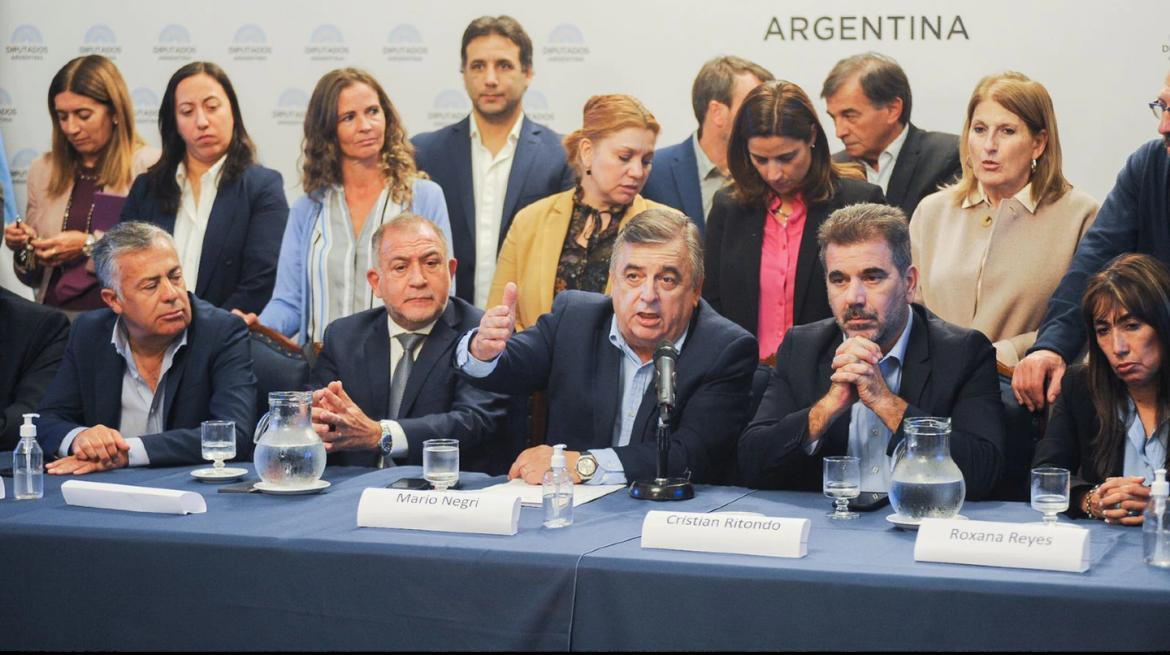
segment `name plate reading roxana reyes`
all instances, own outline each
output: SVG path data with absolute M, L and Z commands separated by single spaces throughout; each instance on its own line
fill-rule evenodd
M 732 513 L 697 513 L 666 511 L 649 511 L 643 522 L 641 542 L 643 548 L 653 548 L 704 552 L 727 553 L 797 558 L 806 556 L 810 523 L 808 519 L 777 518 L 754 514 Z
M 359 502 L 357 517 L 357 526 L 502 535 L 513 535 L 517 533 L 521 502 L 516 498 L 452 491 L 420 491 L 368 488 L 363 493 Z
M 962 521 L 946 519 L 923 519 L 918 532 L 914 553 L 916 561 L 935 562 L 1074 572 L 1086 572 L 1089 567 L 1089 530 L 1076 527 L 1052 527 L 1041 525 L 978 521 Z

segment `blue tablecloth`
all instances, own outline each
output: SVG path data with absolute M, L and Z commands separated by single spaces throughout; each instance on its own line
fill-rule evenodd
M 575 525 L 563 530 L 542 530 L 539 510 L 523 509 L 519 534 L 510 537 L 356 528 L 356 506 L 362 489 L 420 473 L 415 466 L 383 470 L 330 468 L 324 477 L 334 484 L 320 495 L 287 497 L 222 493 L 189 477 L 190 468 L 121 470 L 87 479 L 199 491 L 207 498 L 207 514 L 180 516 L 130 513 L 65 506 L 59 491 L 61 478 L 48 477 L 44 500 L 0 502 L 0 647 L 7 649 L 230 649 L 332 650 L 469 649 L 610 649 L 1125 648 L 1162 649 L 1170 636 L 1162 618 L 1170 607 L 1170 574 L 1141 563 L 1140 531 L 1083 521 L 1092 531 L 1093 567 L 1087 575 L 914 563 L 912 534 L 893 529 L 884 520 L 888 508 L 844 524 L 823 519 L 829 501 L 818 495 L 700 486 L 695 500 L 666 505 L 638 502 L 619 492 L 577 509 Z M 639 542 L 642 518 L 651 509 L 754 511 L 776 516 L 808 516 L 814 521 L 806 559 L 788 559 L 643 550 Z M 965 506 L 964 514 L 977 519 L 1035 521 L 1039 515 L 1022 504 L 984 503 Z M 475 489 L 499 481 L 477 474 L 464 474 L 464 486 Z

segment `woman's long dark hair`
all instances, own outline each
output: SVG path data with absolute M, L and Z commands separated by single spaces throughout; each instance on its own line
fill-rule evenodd
M 1157 419 L 1159 423 L 1170 416 L 1170 363 L 1166 359 L 1170 354 L 1170 271 L 1158 260 L 1148 255 L 1128 254 L 1115 258 L 1101 271 L 1090 278 L 1082 302 L 1082 315 L 1091 337 L 1089 341 L 1088 384 L 1100 428 L 1092 443 L 1092 461 L 1089 466 L 1103 480 L 1120 468 L 1126 428 L 1121 415 L 1128 407 L 1129 392 L 1123 381 L 1117 377 L 1095 337 L 1095 321 L 1100 318 L 1110 318 L 1117 314 L 1128 314 L 1152 327 L 1156 334 L 1162 350 L 1163 363 L 1157 374 Z
M 200 74 L 208 75 L 221 85 L 228 100 L 232 112 L 234 125 L 219 183 L 220 187 L 234 180 L 255 161 L 255 147 L 245 128 L 236 93 L 226 73 L 216 64 L 209 62 L 191 62 L 178 69 L 170 78 L 160 105 L 158 122 L 162 145 L 162 156 L 148 171 L 150 190 L 159 200 L 161 208 L 167 213 L 176 213 L 179 207 L 181 192 L 175 177 L 178 165 L 186 158 L 187 147 L 177 127 L 175 96 L 178 85 L 185 79 Z
M 747 95 L 735 117 L 728 148 L 728 166 L 734 182 L 735 197 L 743 205 L 766 205 L 771 190 L 752 164 L 747 142 L 752 138 L 777 136 L 812 143 L 810 168 L 799 188 L 807 202 L 822 202 L 831 198 L 841 177 L 863 177 L 855 164 L 838 164 L 831 160 L 827 138 L 818 120 L 815 108 L 805 92 L 796 84 L 781 79 L 759 85 Z

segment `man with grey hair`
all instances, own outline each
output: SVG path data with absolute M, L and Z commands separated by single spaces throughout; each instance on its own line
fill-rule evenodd
M 740 482 L 750 487 L 820 490 L 824 456 L 848 455 L 860 458 L 862 491 L 888 492 L 893 450 L 903 438 L 903 419 L 927 416 L 951 417 L 950 453 L 964 475 L 968 499 L 986 498 L 998 478 L 1003 460 L 1004 428 L 994 350 L 985 335 L 944 322 L 920 305 L 912 304 L 919 271 L 911 263 L 908 227 L 901 210 L 881 204 L 858 204 L 838 210 L 817 231 L 833 318 L 791 328 L 778 351 L 776 364 L 757 414 L 739 439 L 738 459 Z
M 521 395 L 544 389 L 548 399 L 548 444 L 566 443 L 566 465 L 575 482 L 601 485 L 655 478 L 657 406 L 653 385 L 653 352 L 664 342 L 677 348 L 676 404 L 671 417 L 670 476 L 689 476 L 700 483 L 723 483 L 738 432 L 745 422 L 758 345 L 749 333 L 716 313 L 700 296 L 703 260 L 698 228 L 680 213 L 669 209 L 649 209 L 632 218 L 615 239 L 610 266 L 612 296 L 567 290 L 556 296 L 552 309 L 527 330 L 513 334 L 517 288 L 511 281 L 504 290 L 504 304 L 487 310 L 478 327 L 462 338 L 455 362 L 474 384 L 490 390 Z M 508 475 L 536 485 L 550 466 L 551 446 L 542 444 L 523 451 L 513 464 Z
M 833 119 L 837 138 L 843 142 L 845 150 L 832 156 L 836 162 L 859 162 L 864 168 L 868 181 L 881 187 L 889 204 L 900 207 L 907 217 L 911 217 L 922 198 L 955 181 L 961 174 L 957 135 L 922 130 L 911 124 L 912 94 L 906 74 L 896 61 L 879 53 L 868 52 L 840 60 L 826 78 L 820 96 L 826 100 L 828 114 Z
M 452 438 L 460 441 L 460 465 L 463 470 L 498 472 L 508 465 L 519 448 L 510 449 L 501 439 L 507 400 L 504 396 L 477 389 L 454 372 L 450 363 L 459 336 L 478 325 L 483 312 L 460 298 L 447 296 L 458 265 L 448 254 L 442 232 L 433 222 L 412 213 L 403 213 L 377 228 L 371 239 L 373 251 L 367 281 L 385 305 L 333 321 L 325 330 L 323 348 L 313 368 L 313 424 L 330 452 L 330 463 L 363 466 L 381 466 L 388 463 L 421 464 L 425 439 Z
M 255 403 L 255 384 L 246 326 L 232 315 L 189 294 L 172 239 L 168 233 L 149 223 L 125 222 L 109 230 L 94 248 L 93 258 L 106 308 L 82 314 L 75 319 L 63 362 L 40 405 L 39 440 L 47 455 L 59 457 L 45 467 L 50 474 L 81 474 L 126 466 L 159 466 L 191 464 L 202 462 L 200 426 L 204 420 L 227 420 L 235 422 L 237 458 L 250 457 Z
M 747 94 L 761 84 L 774 79 L 772 73 L 758 64 L 736 56 L 720 56 L 707 61 L 700 70 L 692 85 L 692 105 L 699 129 L 679 144 L 660 149 L 655 156 L 655 164 L 642 192 L 643 197 L 678 209 L 691 218 L 703 232 L 706 218 L 712 207 L 714 195 L 731 179 L 726 157 L 735 115 Z

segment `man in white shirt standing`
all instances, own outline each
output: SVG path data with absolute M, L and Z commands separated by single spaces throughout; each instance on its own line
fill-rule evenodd
M 833 120 L 837 136 L 846 149 L 833 155 L 834 162 L 858 162 L 864 167 L 868 181 L 881 187 L 889 204 L 901 208 L 907 217 L 911 217 L 922 198 L 955 181 L 961 173 L 957 135 L 920 130 L 911 123 L 912 95 L 906 74 L 893 59 L 877 53 L 869 52 L 843 59 L 836 64 L 825 80 L 820 96 L 826 100 L 827 112 Z
M 574 181 L 558 134 L 530 120 L 523 114 L 522 99 L 533 77 L 532 42 L 518 22 L 509 16 L 483 16 L 469 23 L 462 38 L 461 69 L 464 85 L 472 102 L 472 112 L 463 121 L 413 137 L 417 165 L 442 187 L 448 206 L 455 258 L 461 263 L 456 276 L 456 295 L 481 308 L 485 306 L 495 268 L 498 250 L 517 211 L 536 200 L 570 188 Z

